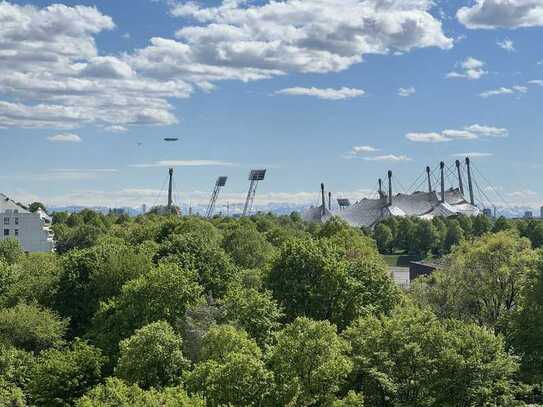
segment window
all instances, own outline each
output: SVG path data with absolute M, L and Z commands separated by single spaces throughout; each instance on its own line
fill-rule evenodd
M 14 223 L 15 225 L 19 225 L 19 218 L 14 218 Z
M 4 225 L 9 225 L 10 223 L 10 218 L 8 217 L 4 217 Z
M 10 233 L 9 229 L 4 229 L 4 236 L 9 236 L 9 231 Z
M 19 235 L 19 229 L 15 229 L 14 232 L 14 234 L 17 238 Z

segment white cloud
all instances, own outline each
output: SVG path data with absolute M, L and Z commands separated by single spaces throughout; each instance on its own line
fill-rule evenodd
M 167 98 L 189 97 L 192 91 L 192 86 L 180 80 L 158 80 L 139 75 L 123 58 L 112 56 L 98 56 L 94 36 L 102 31 L 114 29 L 115 25 L 110 17 L 102 14 L 95 7 L 77 6 L 71 7 L 59 4 L 41 8 L 33 6 L 20 6 L 2 0 L 0 9 L 0 127 L 57 128 L 76 128 L 86 124 L 112 125 L 145 124 L 164 125 L 177 123 Z
M 349 99 L 362 96 L 365 94 L 365 90 L 344 87 L 337 89 L 328 88 L 324 89 L 315 88 L 315 87 L 310 88 L 296 87 L 276 91 L 275 94 L 289 95 L 294 96 L 311 96 L 326 100 L 342 100 Z
M 133 167 L 139 168 L 160 167 L 193 167 L 212 166 L 229 167 L 236 166 L 236 164 L 231 162 L 222 161 L 216 160 L 165 160 L 152 163 L 136 164 L 130 166 Z
M 104 130 L 115 133 L 123 133 L 128 131 L 128 129 L 126 127 L 118 125 L 111 125 L 113 126 L 108 126 L 104 127 Z
M 523 86 L 515 85 L 517 86 L 512 86 L 511 88 L 501 87 L 497 89 L 492 90 L 483 92 L 478 95 L 482 97 L 484 98 L 488 98 L 493 96 L 502 95 L 523 94 L 527 93 L 528 89 L 527 87 Z
M 493 137 L 498 137 L 500 138 L 508 136 L 508 130 L 504 128 L 499 128 L 490 126 L 475 124 L 465 128 L 465 130 L 469 131 L 480 136 Z
M 446 137 L 442 134 L 434 132 L 428 133 L 408 133 L 406 136 L 407 139 L 414 142 L 433 143 L 437 143 L 450 141 L 450 139 Z
M 501 48 L 509 52 L 514 52 L 515 50 L 514 44 L 513 41 L 508 38 L 503 39 L 505 40 L 499 41 L 498 40 L 497 45 Z
M 543 2 L 540 0 L 476 0 L 475 4 L 470 7 L 462 7 L 457 13 L 458 20 L 468 28 L 473 29 L 485 29 L 508 28 L 512 29 L 524 27 L 534 27 L 543 26 Z
M 398 93 L 398 95 L 404 97 L 408 97 L 413 95 L 416 93 L 416 89 L 414 87 L 411 87 L 407 88 L 399 88 Z
M 82 142 L 82 140 L 78 135 L 71 133 L 62 133 L 64 134 L 59 134 L 47 137 L 47 140 L 57 143 L 78 143 Z
M 542 86 L 543 88 L 543 80 L 532 80 L 527 83 L 533 85 Z
M 406 138 L 411 141 L 422 143 L 440 143 L 458 140 L 473 140 L 482 137 L 488 137 L 503 138 L 508 136 L 508 130 L 503 128 L 499 128 L 483 125 L 475 124 L 473 125 L 467 126 L 459 130 L 449 129 L 438 132 L 431 132 L 423 133 L 417 132 L 407 133 Z
M 364 146 L 353 146 L 351 152 L 355 154 L 369 153 L 381 151 L 379 149 L 371 146 L 366 146 L 368 145 Z
M 177 41 L 161 38 L 153 38 L 149 47 L 137 51 L 128 58 L 129 64 L 138 71 L 159 78 L 178 78 L 204 84 L 218 80 L 231 79 L 247 81 L 269 78 L 290 73 L 317 73 L 338 72 L 362 61 L 366 54 L 391 54 L 398 51 L 405 52 L 418 48 L 435 47 L 449 50 L 454 42 L 443 33 L 441 22 L 430 13 L 434 2 L 430 0 L 385 1 L 379 0 L 329 0 L 307 1 L 294 0 L 253 2 L 224 0 L 218 7 L 201 7 L 194 2 L 185 2 L 175 5 L 172 10 L 172 15 L 195 20 L 195 25 L 187 25 L 176 32 Z
M 370 157 L 365 157 L 362 159 L 369 161 L 380 161 L 395 162 L 412 161 L 410 160 L 412 159 L 405 155 L 399 155 L 390 154 L 386 155 L 382 155 Z
M 457 64 L 459 70 L 453 71 L 447 74 L 446 78 L 460 78 L 472 80 L 476 80 L 488 74 L 488 73 L 484 68 L 486 64 L 482 61 L 469 56 L 466 60 L 459 64 Z
M 493 155 L 492 153 L 476 152 L 467 152 L 465 153 L 461 153 L 453 154 L 450 156 L 455 157 L 460 157 L 481 158 L 492 157 Z

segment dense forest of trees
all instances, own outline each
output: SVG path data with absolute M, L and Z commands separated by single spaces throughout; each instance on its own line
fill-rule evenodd
M 334 218 L 324 225 L 305 224 L 297 214 L 279 217 L 264 214 L 244 219 L 184 217 L 149 215 L 134 218 L 100 214 L 87 210 L 77 214 L 54 214 L 54 228 L 59 243 L 56 254 L 24 254 L 15 240 L 0 241 L 0 406 L 142 407 L 147 406 L 346 406 L 407 407 L 527 406 L 543 405 L 543 251 L 543 223 L 535 222 L 490 221 L 487 217 L 433 220 L 389 219 L 370 231 L 357 230 Z M 443 268 L 429 277 L 417 279 L 408 293 L 395 286 L 380 252 L 443 256 Z

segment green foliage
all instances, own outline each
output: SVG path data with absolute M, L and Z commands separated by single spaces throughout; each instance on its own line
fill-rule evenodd
M 219 362 L 223 362 L 228 354 L 233 353 L 238 353 L 247 355 L 258 358 L 261 358 L 261 351 L 255 341 L 249 337 L 245 331 L 239 330 L 232 326 L 228 325 L 219 325 L 210 328 L 203 341 L 200 357 L 201 361 L 213 360 Z
M 456 321 L 440 321 L 431 313 L 405 304 L 389 316 L 369 316 L 359 319 L 346 331 L 345 336 L 351 344 L 354 367 L 351 382 L 353 387 L 363 391 L 369 405 L 392 406 L 404 405 L 409 406 L 508 406 L 512 403 L 514 390 L 511 381 L 518 367 L 516 361 L 505 351 L 503 340 L 484 328 Z
M 0 405 L 8 407 L 24 407 L 27 405 L 23 391 L 18 387 L 12 384 L 7 382 L 0 378 Z
M 5 387 L 10 386 L 9 388 L 24 389 L 29 379 L 29 372 L 34 360 L 32 354 L 9 345 L 0 344 L 0 381 Z
M 383 223 L 379 223 L 376 227 L 374 231 L 374 238 L 376 242 L 378 248 L 381 253 L 388 253 L 391 251 L 393 240 L 393 236 L 392 231 L 389 226 Z
M 191 270 L 179 268 L 176 264 L 166 263 L 158 266 L 148 273 L 128 282 L 123 286 L 119 295 L 106 303 L 102 304 L 94 319 L 90 336 L 96 340 L 100 347 L 109 351 L 114 355 L 119 341 L 132 335 L 135 330 L 152 322 L 164 320 L 172 325 L 184 317 L 186 310 L 198 304 L 202 299 L 202 288 L 198 283 L 195 273 Z
M 159 250 L 159 258 L 163 261 L 174 262 L 183 268 L 195 270 L 197 273 L 198 280 L 206 293 L 210 293 L 217 298 L 225 294 L 228 288 L 236 279 L 238 270 L 221 247 L 205 238 L 197 235 L 189 234 L 182 235 L 172 235 L 162 244 Z
M 496 328 L 505 321 L 518 303 L 527 275 L 535 266 L 536 256 L 527 239 L 519 238 L 515 233 L 501 232 L 493 235 L 489 234 L 474 242 L 463 242 L 453 251 L 446 266 L 428 278 L 418 279 L 412 287 L 414 297 L 421 305 L 429 305 L 440 317 L 463 319 Z
M 226 229 L 223 245 L 225 250 L 234 260 L 236 264 L 244 268 L 256 268 L 261 267 L 273 256 L 273 247 L 257 229 L 255 225 L 250 221 L 242 221 Z
M 352 319 L 366 312 L 370 306 L 386 312 L 380 305 L 393 303 L 397 293 L 387 272 L 384 262 L 375 255 L 368 257 L 356 257 L 351 262 L 344 249 L 331 243 L 329 239 L 317 240 L 308 239 L 306 240 L 291 240 L 284 245 L 280 254 L 273 264 L 267 279 L 267 283 L 274 296 L 284 308 L 287 316 L 291 320 L 301 315 L 318 320 L 328 320 L 343 327 L 349 324 Z M 372 303 L 373 300 L 378 300 L 377 304 Z M 385 295 L 381 299 L 377 299 L 381 295 Z M 371 281 L 370 285 L 365 284 Z
M 25 254 L 18 240 L 11 238 L 0 240 L 0 262 L 6 262 L 9 266 L 15 263 Z
M 59 279 L 59 288 L 56 296 L 55 307 L 63 316 L 71 317 L 71 335 L 80 335 L 87 328 L 90 320 L 98 309 L 101 301 L 106 301 L 119 293 L 123 285 L 127 282 L 149 272 L 152 266 L 149 258 L 117 240 L 105 240 L 100 244 L 90 249 L 78 250 L 73 250 L 62 258 L 63 269 Z
M 351 390 L 343 399 L 336 400 L 333 402 L 332 407 L 364 407 L 364 398 L 362 394 L 355 392 Z
M 12 308 L 8 308 L 0 309 L 0 342 L 12 345 L 28 351 L 39 352 L 47 348 L 59 346 L 63 343 L 63 337 L 67 326 L 67 322 L 62 320 L 53 312 L 35 305 L 21 303 Z
M 76 400 L 93 387 L 98 384 L 101 378 L 101 371 L 104 359 L 100 351 L 84 342 L 78 340 L 73 343 L 69 349 L 63 350 L 51 349 L 41 353 L 32 368 L 27 388 L 31 401 L 36 405 L 47 407 L 64 406 L 71 406 Z
M 146 391 L 135 385 L 130 385 L 119 379 L 113 378 L 107 378 L 104 384 L 98 385 L 74 403 L 76 407 L 205 407 L 206 403 L 198 396 L 189 397 L 184 390 L 178 387 L 164 389 L 160 391 L 153 389 Z
M 189 363 L 182 354 L 182 341 L 167 322 L 159 321 L 145 326 L 135 331 L 134 335 L 120 342 L 120 355 L 115 372 L 118 377 L 146 389 L 152 387 L 158 388 L 178 384 L 182 371 L 188 367 Z
M 524 379 L 532 383 L 543 383 L 543 253 L 540 252 L 536 268 L 529 274 L 522 298 L 517 307 L 513 312 L 508 338 L 514 350 L 522 356 L 521 371 Z
M 34 202 L 29 205 L 28 210 L 33 213 L 36 212 L 41 209 L 42 210 L 45 212 L 47 212 L 44 204 L 40 202 Z
M 272 340 L 274 332 L 279 328 L 283 313 L 281 309 L 268 291 L 260 292 L 252 288 L 247 289 L 239 287 L 235 287 L 228 291 L 222 302 L 222 307 L 224 311 L 224 319 L 228 322 L 237 326 L 244 330 L 262 346 Z
M 58 257 L 52 253 L 32 253 L 22 257 L 11 268 L 11 282 L 7 285 L 4 300 L 5 304 L 9 306 L 14 306 L 19 302 L 36 303 L 45 307 L 49 307 L 53 306 L 58 287 L 60 275 L 62 270 Z
M 325 321 L 317 322 L 304 318 L 299 318 L 285 328 L 277 335 L 277 343 L 271 350 L 269 365 L 275 376 L 276 389 L 275 398 L 278 405 L 325 405 L 332 402 L 352 369 L 352 364 L 347 355 L 349 344 L 337 335 L 335 326 Z

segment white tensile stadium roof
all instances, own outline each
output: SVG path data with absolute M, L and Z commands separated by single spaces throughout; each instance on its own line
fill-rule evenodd
M 392 206 L 388 202 L 388 197 L 385 195 L 378 199 L 364 199 L 345 209 L 337 211 L 332 211 L 318 207 L 308 208 L 302 215 L 303 219 L 310 222 L 323 223 L 332 217 L 336 216 L 344 220 L 352 226 L 357 227 L 373 227 L 380 221 L 392 216 L 405 217 L 415 217 L 430 220 L 436 217 L 449 217 L 458 215 L 473 216 L 480 214 L 480 210 L 475 206 L 470 204 L 461 193 L 459 189 L 452 189 L 445 192 L 445 202 L 441 202 L 440 196 L 435 192 L 416 192 L 412 194 L 400 194 L 392 196 Z

